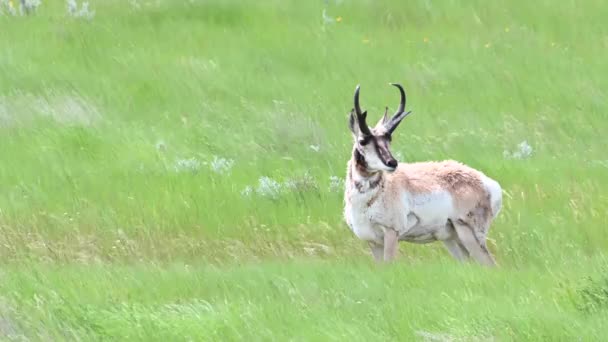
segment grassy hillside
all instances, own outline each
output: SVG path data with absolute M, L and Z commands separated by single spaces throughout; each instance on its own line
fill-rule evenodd
M 607 97 L 608 8 L 603 1 L 567 2 L 517 0 L 506 3 L 479 1 L 228 1 L 90 1 L 89 12 L 69 11 L 63 1 L 44 1 L 31 16 L 10 15 L 8 1 L 0 1 L 0 337 L 7 340 L 435 340 L 601 340 L 608 331 L 608 300 L 606 210 L 608 206 Z M 399 94 L 388 82 L 403 83 L 412 113 L 396 131 L 392 151 L 403 161 L 455 159 L 482 170 L 504 187 L 504 209 L 491 229 L 489 246 L 501 267 L 493 270 L 455 263 L 441 245 L 401 244 L 399 261 L 392 265 L 375 266 L 364 243 L 356 239 L 342 221 L 342 184 L 352 144 L 346 121 L 355 85 L 361 83 L 361 101 L 375 123 L 387 105 L 394 111 Z

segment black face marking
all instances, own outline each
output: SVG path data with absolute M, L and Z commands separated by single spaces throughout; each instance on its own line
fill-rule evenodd
M 388 145 L 389 140 L 380 138 L 376 138 L 375 140 L 374 138 L 374 146 L 377 154 L 382 162 L 383 163 L 388 166 L 388 161 L 392 159 L 394 159 L 391 154 Z
M 360 137 L 359 143 L 361 146 L 365 146 L 366 145 L 371 141 L 372 141 L 372 136 L 365 136 L 361 138 Z
M 359 150 L 355 149 L 354 154 L 354 158 L 357 165 L 365 170 L 367 170 L 367 163 L 363 155 Z

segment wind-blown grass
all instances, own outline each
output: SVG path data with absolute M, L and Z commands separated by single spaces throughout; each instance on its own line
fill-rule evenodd
M 258 339 L 339 340 L 399 339 L 410 340 L 598 340 L 606 334 L 606 316 L 601 286 L 583 287 L 605 269 L 608 158 L 606 154 L 608 67 L 604 60 L 608 48 L 607 7 L 601 0 L 571 3 L 513 1 L 508 3 L 400 1 L 112 1 L 90 1 L 90 16 L 75 16 L 63 2 L 41 2 L 29 16 L 0 15 L 0 336 L 11 339 L 116 340 Z M 342 186 L 352 142 L 346 121 L 355 85 L 361 83 L 361 100 L 373 122 L 381 117 L 385 104 L 394 110 L 399 95 L 387 82 L 403 83 L 412 113 L 396 131 L 392 150 L 405 161 L 455 159 L 480 169 L 501 183 L 505 192 L 503 210 L 490 231 L 490 247 L 501 267 L 495 271 L 453 262 L 441 245 L 402 244 L 399 262 L 386 268 L 373 265 L 365 244 L 357 240 L 342 221 Z

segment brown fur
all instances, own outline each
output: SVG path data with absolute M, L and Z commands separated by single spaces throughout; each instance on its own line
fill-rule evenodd
M 446 190 L 450 192 L 454 199 L 456 208 L 464 211 L 473 210 L 476 206 L 490 207 L 489 198 L 486 190 L 483 185 L 480 172 L 465 165 L 459 162 L 451 160 L 435 162 L 400 163 L 398 169 L 393 173 L 388 175 L 387 180 L 391 184 L 387 187 L 396 195 L 402 190 L 407 190 L 408 192 L 421 194 L 439 190 Z

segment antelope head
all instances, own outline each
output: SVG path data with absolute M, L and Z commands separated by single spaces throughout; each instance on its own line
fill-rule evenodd
M 354 108 L 351 110 L 349 124 L 354 140 L 354 157 L 359 165 L 365 168 L 367 172 L 373 173 L 381 171 L 394 172 L 398 165 L 398 161 L 394 158 L 390 150 L 390 145 L 393 133 L 400 123 L 411 112 L 405 112 L 406 96 L 403 88 L 400 84 L 390 83 L 399 89 L 400 93 L 400 103 L 397 110 L 389 120 L 388 114 L 388 108 L 387 106 L 384 115 L 374 127 L 370 128 L 366 123 L 367 111 L 362 111 L 359 102 L 359 96 L 360 86 L 357 85 L 354 95 Z

